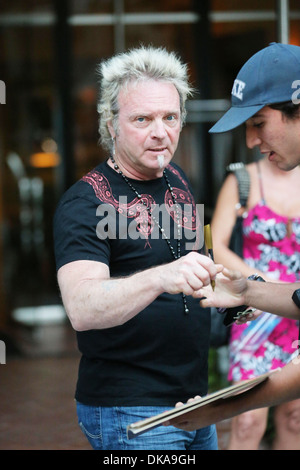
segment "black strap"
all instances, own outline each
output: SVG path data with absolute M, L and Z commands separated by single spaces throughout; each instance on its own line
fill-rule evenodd
M 227 174 L 228 173 L 234 173 L 238 181 L 239 195 L 239 201 L 242 207 L 246 207 L 250 188 L 250 177 L 248 172 L 243 162 L 238 162 L 236 163 L 232 163 L 226 167 Z
M 300 310 L 300 288 L 296 290 L 295 290 L 292 296 L 292 299 L 293 301 Z

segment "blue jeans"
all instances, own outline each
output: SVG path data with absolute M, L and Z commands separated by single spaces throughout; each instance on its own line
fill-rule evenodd
M 185 451 L 200 450 L 217 450 L 218 446 L 216 430 L 214 425 L 195 431 L 189 432 L 170 426 L 160 426 L 130 440 L 128 440 L 126 430 L 127 426 L 132 423 L 160 413 L 169 408 L 160 406 L 156 407 L 149 406 L 127 407 L 106 407 L 88 406 L 77 402 L 77 412 L 79 425 L 94 450 L 181 450 Z

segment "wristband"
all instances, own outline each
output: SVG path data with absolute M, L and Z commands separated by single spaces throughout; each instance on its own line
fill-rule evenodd
M 295 290 L 292 296 L 292 299 L 293 301 L 300 310 L 300 289 L 296 289 L 298 290 Z

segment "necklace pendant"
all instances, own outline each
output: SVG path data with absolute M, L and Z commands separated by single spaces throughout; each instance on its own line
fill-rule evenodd
M 184 306 L 184 312 L 186 315 L 189 314 L 189 309 L 187 303 L 186 295 L 183 292 L 182 294 L 182 298 Z

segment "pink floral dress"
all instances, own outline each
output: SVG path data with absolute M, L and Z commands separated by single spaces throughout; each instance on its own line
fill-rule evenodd
M 253 267 L 253 273 L 257 270 L 268 273 L 268 278 L 290 282 L 300 281 L 300 217 L 290 219 L 276 213 L 266 206 L 262 193 L 262 199 L 257 205 L 250 209 L 243 222 L 244 259 L 247 264 Z M 282 367 L 297 355 L 299 330 L 297 321 L 276 316 L 265 312 L 256 320 L 243 325 L 232 325 L 229 349 L 229 358 L 230 364 L 228 380 L 236 382 L 255 377 L 278 367 Z

